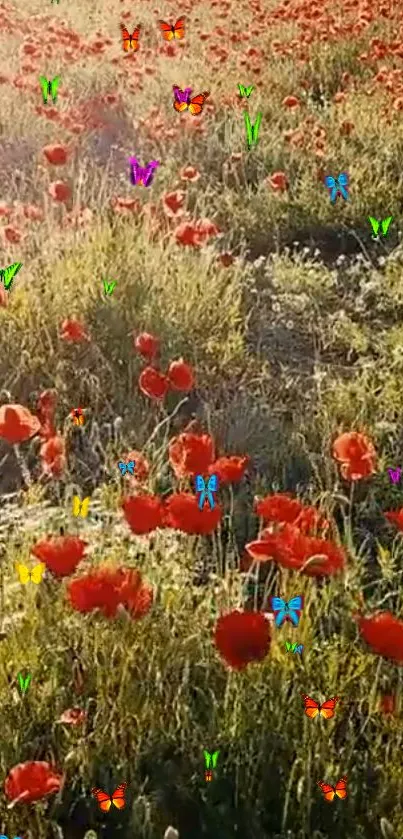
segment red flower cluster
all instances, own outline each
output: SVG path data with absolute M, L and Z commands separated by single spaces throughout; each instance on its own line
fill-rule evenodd
M 295 526 L 287 524 L 275 534 L 266 529 L 262 532 L 259 539 L 246 545 L 247 552 L 254 560 L 262 562 L 272 560 L 276 562 L 284 568 L 299 571 L 309 576 L 331 576 L 341 571 L 345 567 L 346 559 L 343 549 L 332 542 L 324 539 L 305 535 Z
M 144 368 L 139 377 L 138 383 L 141 391 L 150 398 L 158 400 L 163 400 L 169 389 L 184 392 L 188 392 L 193 389 L 195 381 L 193 371 L 190 365 L 182 359 L 171 362 L 166 374 L 164 374 L 151 364 Z M 141 355 L 149 360 L 149 362 L 154 362 L 159 351 L 160 343 L 159 339 L 149 333 L 144 332 L 137 336 L 133 336 L 135 349 L 139 351 Z
M 329 523 L 315 507 L 303 505 L 298 499 L 292 498 L 286 494 L 279 493 L 266 496 L 262 499 L 255 499 L 255 509 L 257 514 L 264 519 L 265 523 L 275 523 L 279 525 L 292 524 L 304 533 L 323 531 L 329 529 Z
M 115 617 L 119 606 L 123 606 L 134 620 L 147 614 L 151 607 L 153 600 L 153 590 L 142 581 L 140 572 L 136 570 L 120 568 L 114 569 L 104 567 L 96 570 L 69 582 L 68 589 L 68 594 L 71 605 L 75 610 L 85 613 L 98 609 L 108 618 Z
M 215 459 L 215 451 L 214 442 L 211 436 L 207 434 L 199 434 L 192 432 L 184 432 L 171 440 L 169 446 L 169 461 L 177 478 L 193 477 L 199 474 L 217 474 L 220 483 L 239 482 L 245 473 L 249 460 L 248 456 L 225 456 Z

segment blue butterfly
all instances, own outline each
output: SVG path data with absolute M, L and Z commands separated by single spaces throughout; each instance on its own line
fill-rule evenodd
M 298 625 L 300 618 L 299 612 L 303 607 L 303 597 L 299 595 L 290 600 L 288 603 L 281 598 L 277 597 L 271 597 L 271 604 L 272 610 L 276 613 L 275 620 L 275 624 L 277 627 L 281 627 L 285 620 L 289 620 L 294 626 Z
M 202 509 L 206 498 L 206 496 L 210 504 L 210 508 L 213 509 L 215 505 L 214 499 L 212 493 L 217 491 L 218 487 L 218 476 L 214 474 L 210 476 L 207 485 L 207 487 L 204 479 L 202 475 L 197 475 L 195 484 L 196 488 L 196 492 L 200 492 L 199 504 L 198 506 L 200 511 Z
M 128 472 L 132 475 L 134 475 L 135 461 L 129 461 L 128 463 L 120 462 L 119 461 L 118 466 L 121 472 L 122 476 L 126 474 L 126 472 Z
M 324 180 L 326 187 L 331 190 L 330 197 L 331 202 L 334 203 L 338 194 L 341 194 L 346 201 L 348 198 L 348 192 L 346 188 L 349 183 L 349 178 L 347 172 L 342 172 L 336 179 L 331 176 L 326 176 Z

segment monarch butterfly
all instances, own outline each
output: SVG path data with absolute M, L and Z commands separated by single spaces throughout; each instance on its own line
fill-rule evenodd
M 317 784 L 321 789 L 324 795 L 325 801 L 332 802 L 335 796 L 339 797 L 341 799 L 345 799 L 347 796 L 347 776 L 343 776 L 336 784 L 335 787 L 322 781 L 318 781 Z
M 123 41 L 122 45 L 125 52 L 127 52 L 131 49 L 136 52 L 139 48 L 139 40 L 140 26 L 135 29 L 131 35 L 125 27 L 121 23 L 122 37 Z
M 159 19 L 159 24 L 162 35 L 164 40 L 169 41 L 176 39 L 183 39 L 185 34 L 184 26 L 185 20 L 185 17 L 179 18 L 173 26 Z
M 180 101 L 180 97 L 176 93 L 175 86 L 174 88 L 175 100 L 173 104 L 175 110 L 182 112 L 188 109 L 191 114 L 195 116 L 200 114 L 203 108 L 205 101 L 210 94 L 209 91 L 205 91 L 191 99 L 185 100 Z
M 112 795 L 107 794 L 102 790 L 98 788 L 92 788 L 91 793 L 96 799 L 102 812 L 108 812 L 111 808 L 112 804 L 119 810 L 124 808 L 126 804 L 124 794 L 128 785 L 125 781 L 116 788 Z
M 84 518 L 87 516 L 90 502 L 89 496 L 81 501 L 78 496 L 73 496 L 73 513 L 76 517 L 80 515 Z
M 334 697 L 326 701 L 321 705 L 310 697 L 301 693 L 304 703 L 304 711 L 307 716 L 312 719 L 319 715 L 323 716 L 325 719 L 329 719 L 334 716 L 336 703 L 339 701 L 339 697 Z
M 30 580 L 34 583 L 37 584 L 41 583 L 42 577 L 46 567 L 44 563 L 39 563 L 30 570 L 28 567 L 20 563 L 16 563 L 16 569 L 19 577 L 19 581 L 24 584 L 28 583 Z

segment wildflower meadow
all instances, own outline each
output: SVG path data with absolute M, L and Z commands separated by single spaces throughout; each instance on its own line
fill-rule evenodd
M 0 830 L 9 839 L 395 839 L 403 837 L 403 614 L 401 569 L 403 558 L 403 295 L 402 288 L 403 8 L 399 0 L 200 0 L 129 3 L 0 0 L 0 801 Z M 212 502 L 196 492 L 197 476 L 218 481 Z

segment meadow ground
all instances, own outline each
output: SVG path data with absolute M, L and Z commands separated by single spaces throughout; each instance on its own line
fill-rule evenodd
M 0 400 L 30 409 L 25 418 L 0 409 L 1 572 L 0 721 L 2 731 L 0 829 L 6 836 L 81 839 L 89 829 L 104 838 L 160 839 L 169 824 L 179 829 L 180 839 L 373 839 L 400 839 L 403 833 L 402 687 L 401 517 L 384 517 L 402 506 L 400 484 L 392 485 L 386 468 L 402 466 L 403 372 L 402 214 L 403 10 L 400 1 L 272 2 L 150 3 L 0 2 L 0 264 L 24 263 L 9 292 L 0 285 Z M 197 515 L 189 502 L 195 466 L 209 470 L 221 455 L 248 457 L 248 461 L 222 461 L 217 513 Z M 46 761 L 64 775 L 64 787 L 45 798 L 42 784 L 34 802 L 14 801 L 30 784 L 11 769 L 25 761 Z M 298 630 L 259 617 L 272 594 L 306 597 Z M 200 118 L 177 114 L 172 107 L 172 84 L 211 92 Z M 110 791 L 126 780 L 127 807 L 103 816 L 89 790 L 96 785 Z M 150 189 L 129 184 L 127 157 L 161 161 Z M 341 697 L 332 720 L 307 719 L 300 692 L 320 700 Z M 156 21 L 186 14 L 186 37 L 180 45 L 164 44 Z M 35 562 L 35 555 L 48 566 L 41 585 L 19 583 L 14 564 Z M 348 171 L 351 197 L 330 202 L 323 176 Z M 121 49 L 119 23 L 141 27 L 139 51 L 127 57 Z M 348 776 L 348 798 L 327 804 L 316 782 L 334 782 Z M 258 145 L 247 151 L 243 111 L 263 114 Z M 57 104 L 43 105 L 38 78 L 61 76 Z M 163 400 L 154 397 L 169 384 L 142 372 L 149 362 L 164 371 L 181 357 L 186 364 L 170 368 L 170 387 Z M 388 237 L 373 242 L 367 216 L 393 219 Z M 213 783 L 205 782 L 203 750 L 221 749 Z M 122 479 L 116 463 L 135 449 L 137 476 Z M 92 497 L 88 518 L 72 517 L 72 495 Z M 134 338 L 145 331 L 160 339 L 159 358 L 143 345 L 136 349 Z M 305 507 L 281 499 L 256 508 L 253 498 L 286 492 Z M 240 628 L 219 623 L 237 609 L 255 624 Z M 68 412 L 78 404 L 85 409 L 85 427 L 74 429 Z M 23 698 L 18 691 L 17 672 L 31 672 L 32 682 Z M 287 639 L 304 644 L 302 656 L 284 651 Z M 239 97 L 237 83 L 256 87 L 247 101 Z M 117 281 L 112 296 L 104 295 L 103 278 Z

